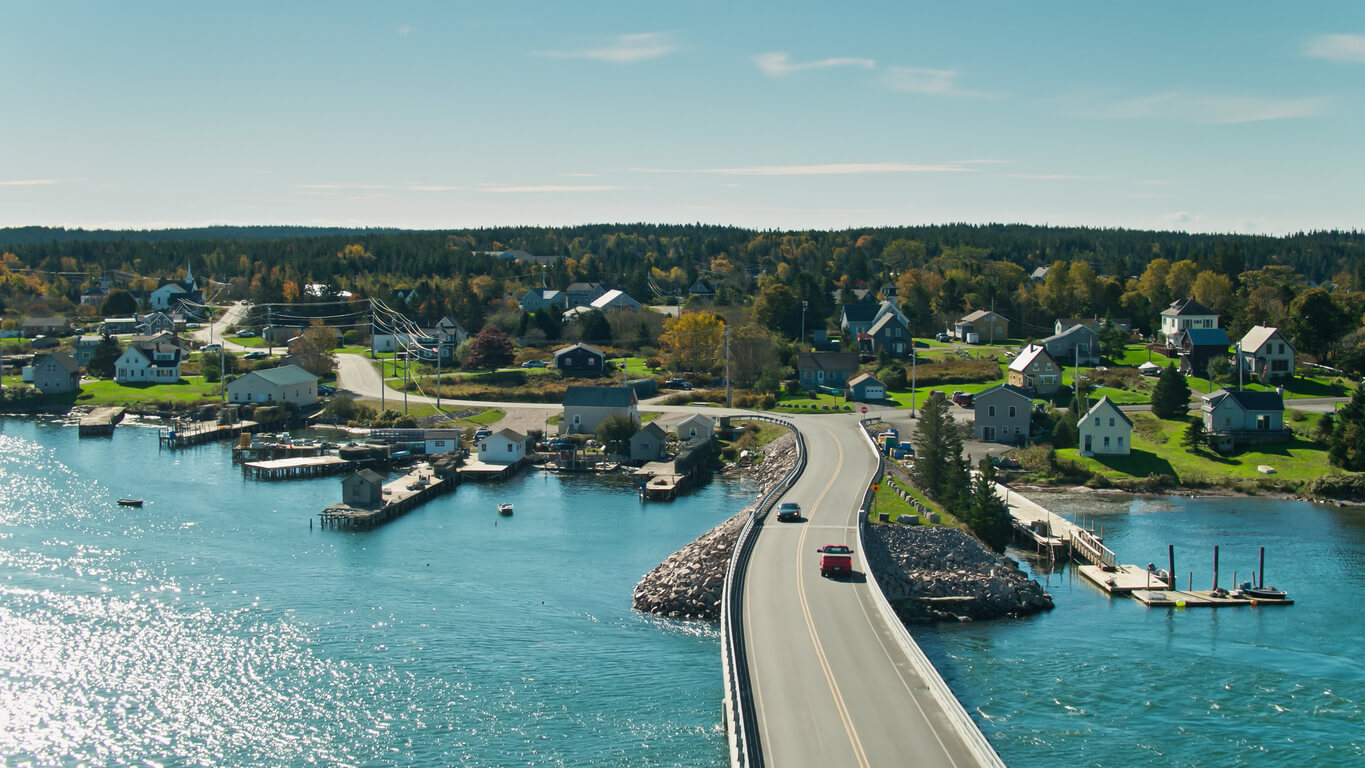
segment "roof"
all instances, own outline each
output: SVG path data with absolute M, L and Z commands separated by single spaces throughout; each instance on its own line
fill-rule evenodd
M 879 307 L 877 304 L 860 302 L 855 304 L 848 304 L 842 305 L 842 311 L 841 316 L 844 322 L 872 322 L 878 311 Z
M 1191 297 L 1187 299 L 1174 301 L 1166 310 L 1161 311 L 1161 316 L 1217 316 L 1217 314 L 1200 303 Z
M 316 382 L 318 377 L 296 365 L 286 365 L 252 372 L 274 386 L 288 386 Z
M 597 291 L 602 290 L 601 283 L 595 282 L 574 282 L 567 287 L 566 292 L 580 292 Z
M 901 322 L 899 317 L 893 312 L 885 312 L 871 327 L 867 333 L 874 335 L 886 328 L 890 323 L 894 322 L 905 328 L 905 324 Z
M 667 432 L 655 422 L 649 422 L 640 429 L 631 439 L 633 440 L 643 435 L 650 436 L 661 440 L 667 437 Z
M 22 325 L 27 327 L 36 326 L 56 326 L 65 325 L 69 322 L 66 317 L 49 316 L 47 317 L 36 317 L 26 318 L 22 321 Z
M 47 354 L 39 355 L 33 362 L 35 368 L 44 362 L 49 361 L 58 365 L 69 373 L 76 373 L 79 369 L 79 365 L 71 355 L 61 350 L 58 350 Z
M 373 470 L 366 468 L 360 470 L 346 479 L 352 479 L 358 477 L 370 483 L 382 483 L 383 477 Z
M 1132 422 L 1107 396 L 1104 396 L 1087 411 L 1081 422 L 1094 416 L 1098 416 L 1103 410 L 1110 410 L 1118 415 L 1129 427 L 1133 426 Z
M 830 352 L 826 353 L 803 352 L 798 355 L 797 366 L 798 370 L 802 369 L 832 371 L 843 371 L 856 370 L 860 356 L 855 353 Z
M 1084 324 L 1073 324 L 1065 328 L 1065 330 L 1043 339 L 1041 343 L 1045 345 L 1050 342 L 1061 341 L 1070 336 L 1080 335 L 1084 335 L 1091 339 L 1096 339 L 1097 335 L 1094 329 Z M 1071 321 L 1058 321 L 1065 323 Z
M 1225 399 L 1230 399 L 1237 403 L 1246 411 L 1284 411 L 1283 398 L 1278 392 L 1248 391 L 1240 391 L 1222 389 L 1209 395 L 1205 395 L 1204 399 L 1211 407 L 1215 407 Z
M 1032 396 L 1022 389 L 1008 384 L 1000 384 L 982 391 L 975 396 L 974 403 L 979 405 L 984 400 L 993 399 L 998 396 L 1003 395 L 1011 395 L 1030 402 L 1032 401 Z
M 510 428 L 503 428 L 484 439 L 498 438 L 508 440 L 515 443 L 524 443 L 526 439 L 525 435 Z
M 636 303 L 634 299 L 621 290 L 617 289 L 613 289 L 607 291 L 592 302 L 592 306 L 596 308 L 605 308 L 617 302 Z
M 703 414 L 693 414 L 678 422 L 678 427 L 693 422 L 703 423 L 708 426 L 708 428 L 714 425 L 714 421 L 710 417 Z
M 1008 367 L 1011 371 L 1025 372 L 1040 356 L 1045 356 L 1051 361 L 1051 357 L 1047 352 L 1045 347 L 1041 345 L 1031 344 L 1024 348 L 1011 362 Z
M 1031 279 L 1036 280 L 1042 280 L 1046 278 L 1049 271 L 1050 267 L 1046 266 L 1041 266 L 1034 269 L 1030 276 Z
M 852 387 L 865 383 L 868 383 L 877 386 L 885 386 L 871 374 L 867 373 L 863 373 L 849 380 L 848 385 Z
M 589 345 L 582 343 L 577 343 L 572 345 L 555 350 L 553 354 L 556 360 L 562 355 L 575 350 L 581 350 L 595 354 L 600 358 L 604 356 L 602 351 Z
M 1001 317 L 990 310 L 976 310 L 962 317 L 959 322 L 969 323 L 988 318 L 989 317 Z
M 1279 332 L 1278 328 L 1257 325 L 1248 331 L 1238 343 L 1242 352 L 1254 352 L 1278 334 L 1284 342 L 1289 343 Z
M 1221 328 L 1203 329 L 1191 328 L 1183 332 L 1192 346 L 1207 347 L 1216 347 L 1226 349 L 1230 343 L 1225 330 Z
M 589 407 L 624 408 L 633 406 L 638 402 L 633 388 L 622 387 L 572 385 L 566 388 L 563 403 L 564 407 Z

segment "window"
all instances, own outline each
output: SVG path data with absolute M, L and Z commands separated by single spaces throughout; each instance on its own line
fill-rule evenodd
M 1108 426 L 1112 428 L 1113 427 L 1115 426 L 1115 419 L 1112 417 L 1110 417 Z
M 1103 447 L 1107 449 L 1110 445 L 1110 436 L 1103 436 Z
M 1009 406 L 1009 417 L 1014 418 L 1016 415 L 1016 406 Z
M 995 406 L 991 405 L 992 406 L 988 406 L 988 416 L 993 417 L 996 415 L 996 411 Z
M 1101 418 L 1099 417 L 1095 417 L 1095 424 L 1093 424 L 1097 427 L 1101 426 Z
M 1124 446 L 1124 436 L 1117 436 L 1117 447 L 1121 450 Z

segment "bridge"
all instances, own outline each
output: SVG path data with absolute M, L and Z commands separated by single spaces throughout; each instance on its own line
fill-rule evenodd
M 786 423 L 796 429 L 801 456 L 792 474 L 761 503 L 737 543 L 726 588 L 722 631 L 732 763 L 737 766 L 856 766 L 864 768 L 912 763 L 921 766 L 1004 766 L 999 758 L 893 612 L 865 563 L 861 533 L 868 488 L 881 472 L 881 459 L 856 416 L 793 417 Z M 855 577 L 835 581 L 819 576 L 817 547 L 830 543 L 850 544 L 855 551 Z M 803 521 L 780 523 L 766 513 L 779 500 L 801 503 Z

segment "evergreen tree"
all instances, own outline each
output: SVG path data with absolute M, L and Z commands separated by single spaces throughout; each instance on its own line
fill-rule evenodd
M 1182 435 L 1182 446 L 1192 453 L 1197 453 L 1202 451 L 1206 438 L 1205 426 L 1203 422 L 1202 418 L 1197 417 L 1192 419 Z
M 89 375 L 105 379 L 113 378 L 115 373 L 115 365 L 122 352 L 117 340 L 111 335 L 104 335 L 96 347 L 89 362 L 86 366 L 86 371 Z
M 939 396 L 932 396 L 921 411 L 913 441 L 916 452 L 916 459 L 912 476 L 917 485 L 932 497 L 948 506 L 955 505 L 967 487 L 968 466 L 962 456 L 962 437 L 959 427 L 953 419 L 946 398 Z
M 1162 419 L 1181 418 L 1186 417 L 1191 392 L 1184 375 L 1171 362 L 1161 374 L 1153 391 L 1151 402 L 1153 414 Z
M 1077 418 L 1074 408 L 1058 415 L 1055 420 L 1051 433 L 1051 444 L 1054 449 L 1069 448 L 1076 447 L 1078 441 Z
M 1332 465 L 1351 471 L 1365 471 L 1365 382 L 1361 382 L 1353 394 L 1351 400 L 1339 409 L 1336 414 L 1329 451 L 1329 460 Z
M 607 344 L 611 342 L 612 338 L 610 323 L 604 313 L 595 309 L 581 315 L 579 322 L 582 330 L 582 338 L 586 343 Z
M 1006 503 L 996 492 L 996 471 L 989 458 L 983 458 L 978 466 L 978 471 L 972 483 L 966 506 L 962 515 L 963 520 L 980 539 L 997 552 L 1003 552 L 1011 537 L 1011 522 Z
M 100 308 L 100 313 L 106 317 L 127 317 L 136 314 L 137 308 L 137 300 L 127 290 L 115 289 L 110 292 Z

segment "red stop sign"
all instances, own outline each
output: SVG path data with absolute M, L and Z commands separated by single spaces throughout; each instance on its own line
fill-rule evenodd
M 861 409 L 861 413 L 866 414 L 868 410 L 867 406 L 862 406 Z

